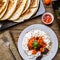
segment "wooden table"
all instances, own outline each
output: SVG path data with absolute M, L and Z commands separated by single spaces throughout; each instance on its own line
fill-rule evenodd
M 27 27 L 33 24 L 43 24 L 41 20 L 41 16 L 40 16 L 36 18 L 25 22 L 21 23 L 20 24 L 10 28 L 7 30 L 11 30 L 9 31 L 11 32 L 15 42 L 17 45 L 18 38 L 20 34 L 22 31 L 23 30 Z M 55 31 L 56 35 L 57 35 L 59 44 L 60 44 L 60 34 L 58 25 L 55 19 L 53 23 L 53 24 L 49 26 L 51 28 Z M 46 11 L 49 12 L 53 13 L 52 4 L 48 6 L 45 6 Z M 60 60 L 60 51 L 58 50 L 57 54 L 54 58 L 53 60 Z

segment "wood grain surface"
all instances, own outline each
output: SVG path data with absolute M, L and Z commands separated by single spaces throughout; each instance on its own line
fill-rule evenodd
M 0 35 L 0 60 L 14 60 L 16 59 L 17 60 L 21 60 L 21 58 L 16 47 L 14 42 L 9 31 L 6 31 L 1 34 Z M 3 41 L 7 39 L 9 41 L 10 45 L 10 46 L 7 46 L 6 47 L 6 43 Z M 13 56 L 14 54 L 15 58 L 15 59 L 14 58 Z M 10 50 L 13 52 L 11 53 Z M 10 47 L 10 49 L 9 51 L 9 47 Z M 13 54 L 12 56 L 12 53 L 13 53 Z
M 6 31 L 9 30 L 10 30 L 10 31 L 12 35 L 16 45 L 17 45 L 18 39 L 19 36 L 22 31 L 27 27 L 33 24 L 43 24 L 41 20 L 41 16 L 40 16 L 36 18 L 25 22 L 19 24 L 6 30 Z M 57 20 L 55 18 L 53 24 L 49 25 L 48 27 L 49 27 L 54 30 L 54 31 L 56 34 L 57 35 L 59 44 L 60 44 L 60 33 L 58 25 L 59 24 L 55 21 Z M 52 12 L 50 13 L 54 14 L 52 7 L 52 4 L 48 6 L 45 6 L 46 12 Z M 60 49 L 59 49 L 56 55 L 53 60 L 60 60 Z M 22 60 L 22 59 L 21 58 L 21 60 Z

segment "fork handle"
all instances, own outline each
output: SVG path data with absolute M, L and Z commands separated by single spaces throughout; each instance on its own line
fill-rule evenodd
M 16 58 L 13 53 L 11 49 L 9 48 L 10 51 L 14 59 L 15 60 L 16 60 Z

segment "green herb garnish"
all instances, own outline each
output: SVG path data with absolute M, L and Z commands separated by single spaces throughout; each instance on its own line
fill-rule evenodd
M 37 49 L 35 48 L 37 48 L 39 43 L 36 41 L 34 41 L 33 44 L 33 48 Z

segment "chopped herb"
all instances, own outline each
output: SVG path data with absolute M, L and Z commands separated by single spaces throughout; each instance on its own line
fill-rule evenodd
M 33 48 L 37 49 L 36 48 L 38 47 L 38 43 L 39 42 L 35 41 L 33 43 Z

